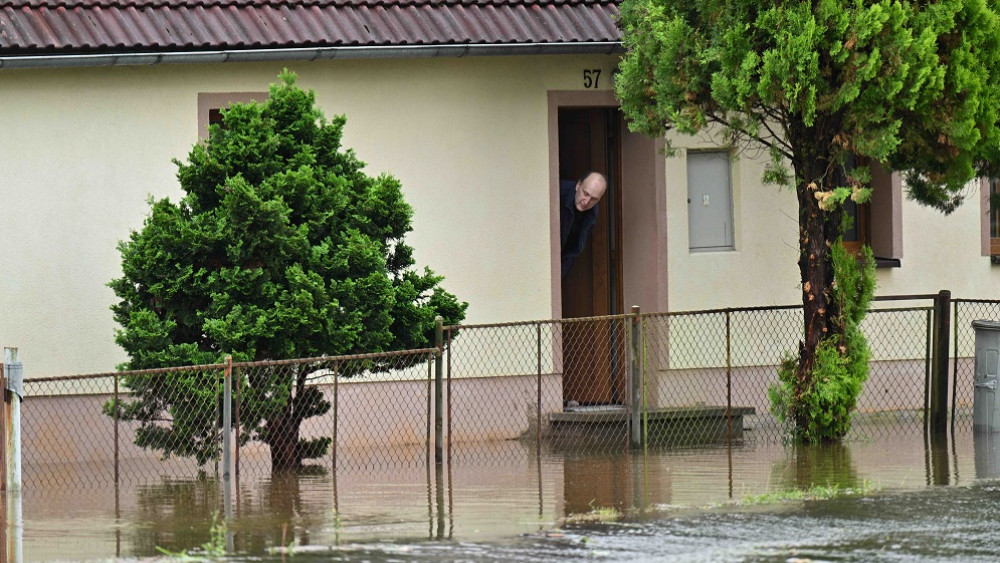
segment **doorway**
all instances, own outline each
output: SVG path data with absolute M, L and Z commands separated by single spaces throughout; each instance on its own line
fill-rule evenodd
M 621 166 L 622 126 L 620 113 L 616 107 L 560 107 L 558 111 L 558 158 L 559 178 L 576 180 L 591 171 L 603 173 L 609 185 L 599 205 L 597 222 L 582 253 L 577 257 L 568 273 L 561 281 L 561 306 L 563 318 L 595 317 L 621 314 L 623 309 L 622 211 Z M 592 405 L 622 404 L 625 396 L 625 335 L 623 321 L 604 319 L 563 325 L 562 355 L 563 359 L 563 399 L 565 404 Z

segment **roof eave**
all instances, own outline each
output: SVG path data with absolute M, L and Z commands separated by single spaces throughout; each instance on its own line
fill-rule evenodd
M 59 53 L 8 55 L 0 55 L 0 69 L 70 67 L 208 63 L 303 60 L 378 58 L 413 58 L 520 55 L 608 54 L 623 53 L 621 41 L 551 42 L 504 44 L 464 44 L 306 47 L 178 51 L 139 51 L 83 53 Z

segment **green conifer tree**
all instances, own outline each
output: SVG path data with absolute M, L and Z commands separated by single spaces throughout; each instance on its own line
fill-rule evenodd
M 765 147 L 772 157 L 763 180 L 793 187 L 798 201 L 799 270 L 801 275 L 804 330 L 791 380 L 789 414 L 799 430 L 811 425 L 808 395 L 815 390 L 815 378 L 831 369 L 818 362 L 852 365 L 847 327 L 851 318 L 834 295 L 835 268 L 832 250 L 842 235 L 843 202 L 849 198 L 860 203 L 869 198 L 872 163 L 903 174 L 910 198 L 948 213 L 962 202 L 966 184 L 975 177 L 995 176 L 1000 162 L 1000 22 L 995 1 L 949 0 L 918 2 L 896 0 L 810 1 L 709 0 L 622 0 L 620 21 L 626 50 L 616 82 L 616 91 L 632 129 L 659 136 L 672 128 L 691 135 L 712 126 L 726 144 Z M 839 438 L 840 431 L 818 433 L 825 440 Z
M 108 283 L 120 301 L 111 308 L 120 329 L 115 338 L 130 358 L 121 368 L 130 370 L 220 362 L 230 353 L 236 361 L 270 360 L 420 348 L 433 343 L 434 317 L 440 314 L 449 325 L 463 320 L 466 306 L 440 286 L 441 278 L 429 270 L 415 271 L 412 249 L 403 239 L 411 229 L 412 210 L 403 197 L 399 181 L 390 176 L 368 177 L 354 152 L 341 147 L 344 116 L 328 121 L 314 103 L 314 92 L 297 88 L 295 75 L 285 70 L 264 103 L 235 104 L 222 112 L 222 124 L 210 126 L 208 142 L 194 145 L 185 162 L 177 161 L 179 182 L 186 195 L 178 202 L 154 200 L 144 226 L 119 245 L 123 276 Z M 202 464 L 218 454 L 215 378 L 199 376 L 164 378 L 131 375 L 124 380 L 134 398 L 104 409 L 122 418 L 139 422 L 136 443 L 169 456 L 193 456 Z M 260 440 L 270 447 L 273 470 L 297 469 L 303 460 L 323 455 L 330 439 L 300 440 L 301 421 L 328 412 L 330 405 L 316 388 L 306 385 L 308 370 L 258 370 L 240 380 L 242 440 Z

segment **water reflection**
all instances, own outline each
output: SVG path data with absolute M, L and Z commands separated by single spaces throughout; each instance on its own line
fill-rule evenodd
M 355 542 L 500 541 L 525 534 L 534 535 L 566 525 L 566 518 L 609 507 L 628 517 L 640 513 L 668 515 L 677 507 L 703 507 L 763 493 L 825 485 L 856 489 L 868 481 L 886 490 L 913 490 L 939 484 L 967 484 L 973 479 L 1000 479 L 1000 435 L 975 436 L 970 433 L 931 439 L 918 428 L 911 434 L 842 445 L 788 448 L 773 444 L 589 455 L 565 452 L 539 452 L 518 442 L 457 447 L 451 464 L 407 467 L 377 465 L 334 473 L 254 479 L 243 478 L 234 491 L 233 546 L 238 553 L 256 555 L 280 546 L 342 546 Z M 24 555 L 28 561 L 73 557 L 84 559 L 159 556 L 158 547 L 179 552 L 209 542 L 213 513 L 225 514 L 219 477 L 205 475 L 189 481 L 169 480 L 119 490 L 75 488 L 25 490 Z M 73 544 L 72 552 L 61 550 L 52 538 Z
M 637 466 L 642 460 L 636 456 L 605 453 L 589 455 L 567 455 L 563 460 L 563 492 L 565 511 L 567 515 L 592 512 L 597 507 L 610 508 L 623 511 L 630 507 L 645 504 L 647 488 L 636 483 L 636 478 L 643 474 L 642 468 Z
M 982 480 L 991 480 L 1000 479 L 1000 433 L 990 432 L 984 432 L 980 433 L 974 433 L 973 437 L 974 443 L 975 467 L 975 474 L 977 479 Z
M 806 490 L 815 486 L 826 486 L 844 489 L 860 488 L 863 484 L 863 479 L 859 478 L 857 469 L 852 461 L 850 444 L 826 444 L 824 445 L 801 445 L 789 448 L 787 458 L 772 465 L 772 484 L 775 490 Z
M 242 485 L 236 492 L 236 521 L 233 527 L 237 551 L 258 553 L 269 546 L 306 545 L 312 544 L 312 530 L 323 527 L 330 519 L 335 509 L 334 499 L 329 479 L 325 474 L 297 475 L 285 473 L 260 482 L 256 487 Z
M 925 453 L 927 477 L 927 485 L 947 485 L 951 483 L 951 471 L 949 465 L 950 460 L 948 435 L 945 433 L 931 433 L 925 437 Z
M 157 553 L 157 546 L 172 551 L 180 551 L 203 544 L 209 540 L 213 514 L 217 514 L 221 505 L 221 489 L 217 480 L 204 478 L 191 481 L 181 481 L 167 480 L 157 485 L 139 488 L 136 492 L 136 505 L 131 519 L 134 525 L 128 529 L 126 542 L 132 547 L 129 554 L 139 556 Z
M 239 552 L 261 553 L 271 546 L 310 545 L 312 530 L 323 527 L 332 513 L 332 494 L 325 497 L 312 488 L 325 489 L 329 482 L 324 476 L 283 474 L 251 486 L 245 486 L 235 492 L 234 521 L 229 525 L 231 546 Z M 158 547 L 175 553 L 210 542 L 212 526 L 222 523 L 224 511 L 221 479 L 204 476 L 191 481 L 165 480 L 157 484 L 140 487 L 136 491 L 134 510 L 127 517 L 134 524 L 127 528 L 125 543 L 131 546 L 126 555 L 142 557 L 159 553 Z

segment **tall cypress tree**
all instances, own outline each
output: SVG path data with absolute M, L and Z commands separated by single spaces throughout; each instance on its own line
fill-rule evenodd
M 910 198 L 948 213 L 962 202 L 964 189 L 970 179 L 995 175 L 1000 161 L 1000 23 L 996 3 L 979 0 L 902 1 L 898 0 L 811 1 L 709 0 L 622 0 L 621 23 L 627 53 L 621 63 L 615 87 L 632 128 L 657 136 L 672 128 L 690 135 L 713 127 L 727 144 L 764 147 L 772 154 L 764 181 L 792 186 L 797 195 L 804 337 L 797 352 L 788 408 L 800 438 L 812 422 L 811 405 L 819 376 L 833 369 L 818 362 L 849 365 L 847 327 L 855 322 L 834 294 L 835 272 L 832 248 L 841 238 L 845 200 L 861 203 L 869 197 L 872 162 L 903 174 Z M 809 439 L 839 439 L 841 431 L 813 433 Z

